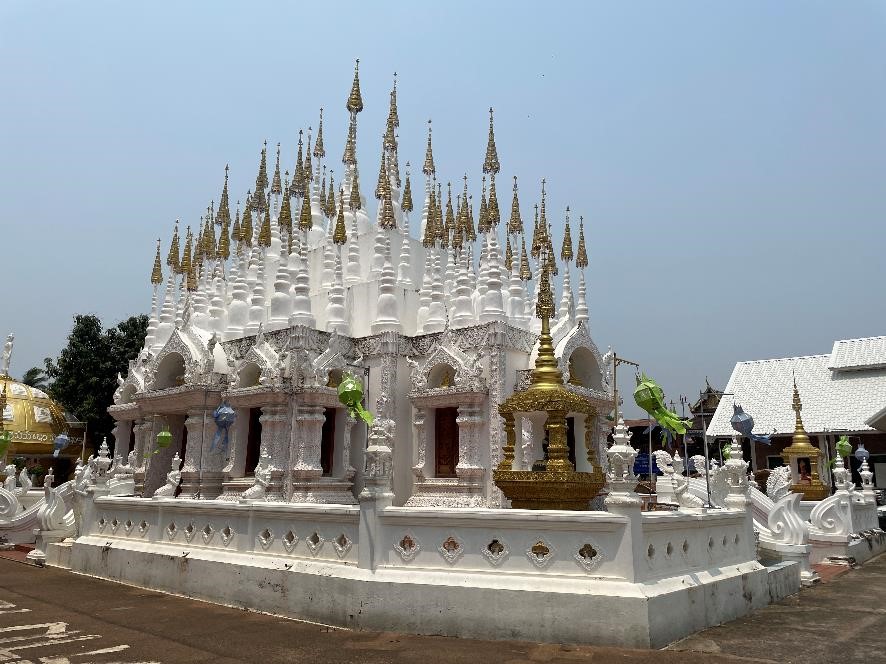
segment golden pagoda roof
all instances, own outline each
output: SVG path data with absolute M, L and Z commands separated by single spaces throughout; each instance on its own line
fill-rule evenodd
M 7 458 L 12 458 L 15 454 L 30 453 L 51 453 L 54 439 L 59 433 L 68 432 L 68 426 L 62 406 L 41 390 L 16 381 L 6 374 L 0 374 L 0 394 L 5 390 L 6 403 L 3 412 L 3 430 L 10 433 L 12 442 Z

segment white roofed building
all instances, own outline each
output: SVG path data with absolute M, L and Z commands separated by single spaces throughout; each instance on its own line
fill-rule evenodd
M 772 445 L 756 444 L 752 450 L 752 460 L 756 469 L 781 466 L 780 453 L 791 441 L 795 423 L 795 414 L 791 407 L 793 383 L 795 379 L 802 402 L 802 418 L 807 432 L 823 451 L 824 466 L 833 458 L 835 441 L 842 435 L 848 435 L 855 450 L 860 442 L 871 454 L 870 464 L 876 475 L 876 466 L 880 465 L 879 487 L 886 485 L 886 360 L 886 336 L 835 341 L 831 353 L 818 355 L 737 362 L 724 392 L 735 395 L 723 398 L 708 426 L 708 435 L 714 438 L 731 436 L 734 432 L 730 424 L 735 402 L 755 419 L 754 434 L 772 434 Z M 851 462 L 856 479 L 858 462 L 853 458 Z

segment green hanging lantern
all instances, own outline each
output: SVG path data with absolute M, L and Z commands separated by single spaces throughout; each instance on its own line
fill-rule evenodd
M 637 378 L 637 386 L 634 392 L 634 397 L 636 404 L 656 420 L 663 430 L 669 431 L 673 434 L 685 434 L 691 423 L 690 419 L 682 419 L 674 412 L 665 407 L 663 389 L 652 379 L 644 374 Z
M 340 402 L 348 408 L 350 416 L 354 418 L 360 418 L 368 425 L 372 424 L 374 420 L 372 413 L 365 409 L 362 404 L 363 396 L 364 395 L 362 383 L 350 373 L 344 373 L 338 388 L 338 394 Z
M 157 446 L 157 450 L 155 450 L 154 454 L 158 454 L 160 451 L 169 447 L 172 441 L 172 436 L 171 432 L 167 428 L 157 434 L 156 438 Z
M 835 447 L 838 454 L 843 457 L 848 457 L 851 452 L 851 444 L 847 435 L 842 435 L 836 443 Z

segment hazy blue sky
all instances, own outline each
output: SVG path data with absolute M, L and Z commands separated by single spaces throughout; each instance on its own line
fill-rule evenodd
M 365 107 L 359 122 L 359 157 L 365 178 L 374 179 L 392 74 L 399 73 L 401 163 L 422 164 L 427 117 L 434 118 L 435 157 L 441 178 L 457 180 L 466 169 L 476 185 L 484 155 L 488 107 L 494 105 L 505 207 L 510 176 L 519 175 L 524 218 L 529 217 L 542 177 L 547 177 L 551 216 L 560 229 L 566 204 L 587 220 L 592 334 L 603 351 L 610 344 L 658 378 L 670 399 L 699 390 L 706 376 L 722 388 L 736 360 L 829 352 L 833 339 L 886 333 L 883 250 L 886 243 L 886 5 L 882 2 L 501 2 L 448 2 L 421 9 L 419 3 L 111 2 L 52 3 L 7 1 L 0 4 L 0 224 L 4 274 L 0 332 L 15 331 L 14 376 L 61 350 L 75 313 L 94 312 L 107 324 L 148 309 L 155 237 L 168 238 L 176 217 L 195 225 L 210 199 L 218 200 L 225 162 L 230 162 L 234 199 L 254 183 L 261 141 L 283 142 L 284 165 L 291 168 L 298 128 L 316 125 L 319 105 L 326 107 L 326 149 L 338 166 L 346 130 L 345 100 L 358 56 Z

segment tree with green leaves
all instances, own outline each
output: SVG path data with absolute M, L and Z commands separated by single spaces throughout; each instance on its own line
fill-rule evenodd
M 47 377 L 43 369 L 36 367 L 32 367 L 25 372 L 21 378 L 20 382 L 31 387 L 43 390 L 47 389 Z
M 113 394 L 117 387 L 117 373 L 126 374 L 130 360 L 135 359 L 143 344 L 147 329 L 148 317 L 144 315 L 131 317 L 104 331 L 100 319 L 93 315 L 77 315 L 66 346 L 55 360 L 45 359 L 45 373 L 51 382 L 48 387 L 50 394 L 69 411 L 86 423 L 90 442 L 96 448 L 104 436 L 109 436 L 113 425 L 113 421 L 106 409 L 113 403 Z

